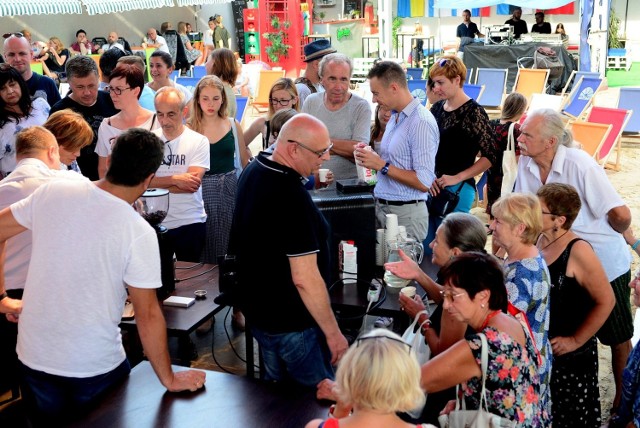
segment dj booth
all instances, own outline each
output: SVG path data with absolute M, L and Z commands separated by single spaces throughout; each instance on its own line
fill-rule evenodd
M 534 53 L 538 47 L 544 46 L 553 49 L 557 54 L 559 60 L 564 66 L 564 71 L 560 77 L 548 83 L 550 93 L 560 92 L 569 78 L 573 70 L 577 70 L 577 66 L 572 57 L 563 46 L 557 46 L 540 43 L 530 43 L 506 45 L 501 44 L 489 45 L 482 45 L 473 43 L 466 46 L 465 47 L 463 60 L 467 68 L 491 68 L 508 69 L 506 93 L 510 93 L 513 87 L 518 70 L 518 60 L 524 58 L 530 57 L 531 59 L 520 62 L 527 68 L 531 68 L 533 64 L 533 59 Z

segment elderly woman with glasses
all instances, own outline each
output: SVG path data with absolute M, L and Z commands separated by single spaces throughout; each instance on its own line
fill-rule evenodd
M 245 142 L 247 146 L 260 134 L 262 138 L 262 149 L 265 149 L 275 142 L 275 138 L 271 135 L 270 122 L 276 112 L 291 108 L 300 111 L 300 106 L 297 89 L 293 81 L 288 78 L 280 78 L 272 86 L 269 93 L 269 109 L 267 114 L 254 120 L 245 132 Z
M 154 112 L 147 110 L 140 106 L 138 102 L 144 86 L 144 78 L 142 70 L 134 64 L 118 64 L 110 76 L 109 85 L 106 89 L 110 95 L 114 105 L 120 112 L 113 116 L 103 120 L 98 131 L 98 139 L 95 151 L 99 155 L 98 168 L 98 176 L 103 179 L 107 170 L 113 142 L 121 134 L 129 128 L 139 128 L 151 130 L 161 127 Z
M 506 276 L 506 284 L 510 305 L 509 309 L 512 314 L 519 316 L 522 321 L 527 323 L 532 333 L 540 359 L 539 369 L 541 384 L 541 404 L 547 412 L 551 413 L 551 402 L 549 389 L 551 373 L 552 350 L 548 335 L 550 320 L 550 279 L 547 265 L 535 245 L 542 230 L 542 214 L 538 198 L 531 194 L 513 193 L 500 198 L 494 204 L 492 208 L 493 220 L 490 225 L 495 243 L 506 251 L 508 257 L 504 261 L 504 268 Z
M 335 392 L 338 398 L 338 403 L 330 408 L 329 419 L 324 421 L 317 419 L 309 422 L 305 428 L 335 428 L 340 427 L 363 428 L 417 428 L 415 424 L 406 423 L 397 416 L 397 412 L 408 412 L 424 405 L 424 394 L 420 386 L 420 367 L 411 352 L 411 347 L 393 332 L 377 328 L 357 339 L 340 361 L 336 375 Z
M 447 191 L 458 195 L 458 201 L 453 212 L 469 212 L 475 197 L 475 186 L 474 177 L 480 174 L 496 163 L 497 153 L 493 142 L 495 138 L 485 111 L 477 102 L 466 95 L 463 89 L 467 71 L 466 67 L 458 57 L 451 55 L 445 55 L 432 66 L 429 72 L 429 78 L 433 83 L 432 98 L 440 99 L 431 106 L 431 112 L 437 121 L 440 133 L 440 140 L 435 161 L 435 179 L 430 188 L 430 199 L 444 197 Z M 426 247 L 433 239 L 442 218 L 434 212 L 429 217 L 429 231 L 424 243 Z M 481 157 L 476 161 L 479 152 Z
M 602 426 L 598 379 L 598 358 L 596 334 L 608 318 L 615 304 L 614 293 L 608 282 L 604 269 L 590 244 L 577 235 L 570 229 L 581 208 L 580 198 L 574 187 L 567 184 L 553 183 L 544 185 L 537 191 L 542 213 L 542 232 L 537 242 L 537 246 L 548 266 L 552 285 L 550 293 L 551 298 L 549 335 L 554 357 L 551 381 L 552 412 L 554 428 L 576 426 L 596 428 Z

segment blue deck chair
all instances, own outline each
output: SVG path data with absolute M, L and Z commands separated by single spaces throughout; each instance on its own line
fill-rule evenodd
M 426 91 L 426 86 L 427 80 L 421 79 L 417 80 L 407 80 L 409 90 L 414 98 L 419 98 L 422 104 L 422 105 L 426 105 L 427 98 Z
M 175 82 L 177 78 L 178 78 L 180 74 L 180 70 L 174 70 L 170 75 L 170 80 L 171 80 Z
M 475 85 L 484 85 L 485 89 L 481 97 L 476 101 L 484 107 L 497 108 L 501 108 L 503 101 L 506 88 L 508 69 L 477 68 L 476 73 Z
M 199 66 L 194 66 L 192 69 L 192 76 L 199 79 L 205 76 L 206 74 L 206 70 L 205 66 L 201 65 Z
M 196 86 L 200 80 L 200 78 L 192 77 L 179 77 L 176 79 L 176 83 L 177 83 L 184 86 L 188 89 L 193 93 L 195 89 Z
M 246 109 L 246 106 L 248 101 L 248 97 L 242 97 L 236 96 L 237 111 L 236 114 L 236 120 L 241 124 L 244 117 L 244 113 Z
M 466 95 L 473 99 L 477 101 L 481 97 L 484 90 L 484 85 L 478 85 L 464 84 L 463 86 L 463 90 Z
M 618 109 L 635 110 L 629 119 L 623 131 L 623 134 L 640 134 L 640 87 L 622 87 L 620 90 L 620 94 L 618 102 Z
M 467 68 L 465 84 L 471 84 L 476 83 L 472 81 L 472 80 L 474 76 L 474 69 L 472 68 Z
M 586 77 L 602 77 L 599 72 L 594 72 L 578 70 L 578 71 L 574 70 L 571 74 L 565 85 L 562 90 L 561 95 L 565 95 L 569 89 L 569 88 L 573 89 L 573 84 L 577 84 L 581 78 Z
M 563 108 L 562 113 L 574 119 L 580 118 L 591 104 L 594 96 L 601 86 L 603 79 L 599 77 L 583 77 L 576 84 L 569 95 Z
M 418 80 L 422 79 L 423 73 L 423 68 L 407 68 L 407 76 L 409 80 Z

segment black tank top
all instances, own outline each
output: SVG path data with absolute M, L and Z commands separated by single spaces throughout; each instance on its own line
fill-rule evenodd
M 584 321 L 594 305 L 593 301 L 586 289 L 579 284 L 575 278 L 566 276 L 566 272 L 568 261 L 572 247 L 576 242 L 582 240 L 581 238 L 576 238 L 570 241 L 566 248 L 556 260 L 548 266 L 551 281 L 550 300 L 550 317 L 549 338 L 560 336 L 563 337 L 574 335 L 578 328 Z

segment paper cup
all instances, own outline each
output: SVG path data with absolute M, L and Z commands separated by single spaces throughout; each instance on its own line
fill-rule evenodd
M 327 180 L 327 175 L 329 171 L 329 169 L 319 169 L 319 180 L 321 183 L 325 183 Z
M 413 298 L 416 294 L 416 287 L 412 286 L 406 286 L 408 287 L 403 287 L 400 291 L 401 293 L 410 298 Z

